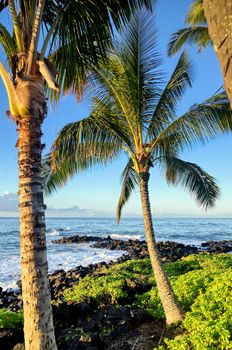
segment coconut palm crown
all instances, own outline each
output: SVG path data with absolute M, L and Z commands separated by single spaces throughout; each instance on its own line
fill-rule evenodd
M 79 96 L 86 82 L 86 75 L 104 54 L 110 46 L 113 27 L 118 28 L 130 15 L 134 9 L 144 3 L 151 11 L 153 1 L 147 0 L 50 0 L 0 0 L 0 14 L 4 16 L 7 10 L 12 23 L 6 28 L 0 20 L 0 43 L 4 51 L 7 64 L 4 66 L 0 61 L 0 75 L 3 80 L 8 95 L 9 105 L 8 116 L 12 118 L 15 123 L 18 135 L 19 195 L 20 223 L 20 244 L 21 266 L 22 293 L 24 312 L 24 333 L 26 350 L 57 350 L 54 332 L 48 274 L 46 247 L 45 209 L 41 176 L 41 154 L 44 146 L 41 141 L 42 131 L 42 124 L 47 114 L 47 91 L 53 91 L 52 96 L 58 98 L 60 91 L 66 92 L 71 90 Z
M 172 34 L 170 41 L 168 45 L 168 55 L 172 56 L 181 50 L 184 45 L 188 43 L 191 44 L 196 45 L 199 51 L 212 44 L 211 40 L 209 35 L 207 22 L 204 13 L 203 0 L 195 0 L 191 5 L 186 17 L 185 21 L 186 27 L 179 30 Z
M 200 166 L 180 159 L 180 152 L 186 147 L 190 147 L 194 144 L 205 142 L 219 133 L 231 130 L 232 126 L 232 119 L 227 96 L 223 91 L 219 91 L 213 96 L 200 104 L 194 105 L 185 113 L 177 118 L 176 107 L 187 89 L 192 83 L 192 69 L 191 64 L 186 54 L 182 54 L 168 82 L 164 85 L 160 65 L 161 61 L 156 49 L 156 39 L 157 33 L 154 23 L 154 18 L 147 11 L 143 10 L 135 14 L 129 24 L 121 33 L 121 38 L 107 59 L 91 78 L 94 85 L 93 93 L 92 111 L 88 118 L 66 125 L 61 131 L 54 142 L 51 152 L 44 160 L 43 169 L 44 181 L 46 190 L 50 192 L 65 184 L 72 175 L 98 164 L 107 164 L 124 152 L 128 157 L 128 161 L 122 174 L 122 187 L 117 209 L 117 220 L 120 220 L 122 209 L 137 185 L 140 189 L 147 243 L 157 285 L 168 323 L 173 323 L 183 318 L 183 313 L 174 295 L 169 282 L 160 262 L 155 242 L 149 198 L 148 183 L 151 167 L 158 165 L 161 169 L 165 170 L 167 182 L 173 185 L 181 184 L 195 195 L 197 202 L 205 208 L 213 206 L 219 194 L 219 190 L 213 177 L 206 173 Z

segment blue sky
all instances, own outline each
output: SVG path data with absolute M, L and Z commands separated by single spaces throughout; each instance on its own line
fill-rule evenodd
M 221 196 L 215 208 L 206 212 L 197 206 L 193 198 L 180 187 L 175 188 L 166 185 L 163 177 L 156 168 L 152 173 L 150 184 L 150 193 L 152 212 L 158 216 L 197 216 L 232 217 L 232 187 L 231 183 L 232 167 L 231 155 L 232 143 L 232 134 L 218 137 L 207 145 L 184 153 L 182 159 L 195 162 L 216 178 L 221 189 Z M 126 159 L 122 157 L 106 168 L 98 167 L 88 172 L 78 175 L 61 190 L 46 199 L 49 216 L 97 216 L 114 215 L 115 210 L 120 190 L 120 175 Z M 17 151 L 15 147 L 17 140 L 15 125 L 7 118 L 5 111 L 9 109 L 6 95 L 2 82 L 0 82 L 0 163 L 0 216 L 10 215 L 17 216 L 17 192 L 18 188 Z M 197 55 L 195 48 L 187 48 L 194 65 L 194 87 L 188 90 L 179 107 L 179 114 L 183 113 L 191 105 L 211 96 L 222 84 L 220 68 L 212 47 Z M 158 47 L 163 57 L 164 62 L 162 68 L 167 77 L 172 73 L 179 55 L 173 58 L 168 58 L 166 54 L 168 41 L 172 33 L 183 26 L 186 13 L 191 1 L 187 0 L 159 0 L 156 9 L 157 26 L 159 31 Z M 48 150 L 57 133 L 66 123 L 86 117 L 89 111 L 88 102 L 78 104 L 72 96 L 63 96 L 57 106 L 49 108 L 49 112 L 43 128 L 44 135 L 43 140 L 46 144 Z M 139 193 L 137 189 L 124 210 L 124 216 L 136 216 L 141 214 Z M 0 51 L 0 58 L 4 57 Z

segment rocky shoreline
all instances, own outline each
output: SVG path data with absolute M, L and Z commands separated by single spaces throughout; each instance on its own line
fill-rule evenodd
M 60 345 L 58 349 L 80 349 L 97 350 L 110 349 L 109 344 L 115 340 L 120 334 L 124 334 L 131 331 L 147 322 L 154 322 L 145 310 L 124 306 L 117 308 L 111 305 L 103 310 L 96 310 L 93 306 L 86 303 L 66 303 L 62 297 L 64 290 L 78 284 L 79 279 L 89 275 L 99 276 L 98 269 L 104 266 L 108 267 L 114 264 L 124 262 L 130 259 L 142 259 L 148 257 L 147 245 L 145 241 L 133 240 L 121 240 L 108 238 L 102 238 L 91 236 L 72 236 L 53 241 L 54 244 L 65 244 L 90 243 L 91 247 L 102 249 L 117 250 L 121 250 L 126 252 L 115 262 L 100 262 L 95 264 L 91 264 L 86 267 L 78 266 L 74 269 L 68 271 L 58 270 L 49 275 L 53 304 L 53 310 L 57 333 L 57 338 Z M 219 242 L 213 241 L 202 243 L 201 247 L 197 247 L 168 241 L 164 242 L 158 242 L 157 245 L 161 258 L 165 262 L 174 262 L 185 256 L 202 252 L 217 253 L 228 252 L 232 251 L 232 240 Z M 10 310 L 15 311 L 22 309 L 22 299 L 20 291 L 20 280 L 18 283 L 19 291 L 9 290 L 3 291 L 0 286 L 0 308 L 6 308 Z M 13 350 L 12 339 L 14 340 L 14 344 L 20 343 L 23 335 L 17 331 L 18 337 L 12 337 L 12 331 L 0 332 L 0 349 Z M 76 328 L 80 327 L 84 332 L 90 335 L 86 338 L 80 337 L 74 334 L 72 328 L 75 323 Z M 112 328 L 111 333 L 99 337 L 99 333 L 105 327 Z M 62 343 L 64 339 L 70 339 L 70 342 Z M 115 349 L 119 350 L 118 344 Z M 24 349 L 19 347 L 14 349 Z M 105 348 L 104 344 L 108 344 Z
M 103 261 L 95 264 L 90 264 L 85 267 L 80 265 L 75 268 L 68 271 L 62 270 L 64 269 L 54 271 L 49 277 L 51 287 L 52 299 L 57 300 L 62 294 L 65 288 L 69 288 L 78 283 L 78 279 L 93 274 L 98 269 L 103 266 L 111 266 L 112 264 L 125 262 L 130 259 L 140 259 L 147 258 L 148 256 L 147 246 L 145 241 L 133 240 L 125 240 L 113 239 L 109 236 L 104 238 L 93 236 L 86 236 L 74 235 L 76 236 L 65 237 L 61 239 L 51 241 L 55 244 L 71 244 L 90 243 L 90 247 L 101 249 L 117 250 L 126 251 L 123 255 L 115 261 L 111 261 L 107 263 Z M 226 253 L 232 251 L 232 240 L 227 241 L 210 241 L 202 243 L 200 247 L 178 243 L 170 241 L 162 241 L 157 243 L 157 245 L 161 258 L 163 262 L 173 262 L 178 260 L 185 256 L 203 252 L 216 253 Z M 13 311 L 16 311 L 22 308 L 22 303 L 20 291 L 21 283 L 20 281 L 17 282 L 19 289 L 18 291 L 9 289 L 4 291 L 0 286 L 0 308 L 5 307 Z

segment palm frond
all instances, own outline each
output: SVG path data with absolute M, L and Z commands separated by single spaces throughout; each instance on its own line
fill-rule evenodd
M 188 25 L 192 25 L 207 24 L 207 22 L 204 13 L 203 0 L 195 0 L 191 5 L 186 17 L 185 23 Z
M 28 53 L 27 72 L 27 74 L 33 74 L 34 72 L 34 67 L 37 55 L 38 50 L 38 46 L 42 21 L 43 12 L 45 4 L 45 0 L 38 0 L 38 3 L 34 20 L 31 36 L 29 48 Z
M 93 117 L 89 117 L 80 121 L 68 124 L 60 131 L 53 145 L 50 155 L 45 160 L 43 174 L 45 175 L 44 182 L 46 191 L 49 192 L 53 191 L 57 187 L 63 186 L 74 174 L 90 168 L 98 164 L 103 165 L 107 164 L 121 152 L 121 139 L 108 129 L 99 128 Z
M 174 55 L 181 50 L 183 46 L 187 43 L 196 45 L 199 51 L 201 50 L 210 44 L 211 44 L 211 40 L 208 31 L 208 27 L 206 26 L 202 26 L 198 25 L 200 26 L 192 26 L 184 28 L 183 28 L 172 34 L 171 38 L 168 45 L 168 55 L 170 56 Z
M 149 136 L 156 137 L 160 132 L 175 116 L 175 111 L 177 103 L 180 101 L 185 92 L 187 87 L 191 87 L 192 83 L 192 65 L 186 53 L 183 52 L 178 61 L 174 71 L 172 75 L 162 93 L 155 109 L 147 132 Z
M 130 17 L 132 10 L 139 6 L 146 5 L 150 10 L 152 7 L 152 1 L 148 0 L 133 1 L 125 0 L 114 1 L 110 0 L 97 0 L 93 2 L 92 0 L 71 0 L 59 1 L 47 0 L 43 16 L 43 20 L 47 28 L 51 27 L 54 23 L 58 12 L 60 17 L 51 39 L 51 53 L 55 48 L 54 62 L 62 77 L 58 83 L 60 87 L 64 92 L 71 91 L 77 95 L 82 92 L 83 82 L 92 67 L 90 64 L 97 65 L 99 58 L 105 56 L 112 43 L 113 26 L 120 27 L 125 20 Z
M 5 26 L 3 26 L 0 22 L 0 42 L 2 45 L 6 54 L 8 60 L 11 65 L 11 60 L 13 56 L 17 53 L 17 46 L 14 40 L 8 31 Z
M 70 160 L 68 158 L 64 160 L 60 166 L 54 166 L 54 161 L 51 153 L 49 153 L 43 158 L 42 162 L 41 173 L 43 185 L 43 187 L 45 194 L 51 194 L 59 188 L 62 188 L 66 183 L 72 176 L 76 171 L 76 163 L 72 161 L 68 161 Z
M 136 145 L 139 126 L 134 115 L 134 110 L 128 95 L 128 86 L 124 67 L 119 56 L 111 55 L 108 60 L 105 61 L 93 76 L 92 81 L 94 81 L 97 99 L 102 106 L 106 106 L 110 103 L 113 110 L 117 109 L 116 113 L 108 113 L 111 117 L 107 122 L 106 113 L 103 117 L 105 123 L 110 123 L 111 127 L 116 127 L 115 131 L 120 132 L 120 128 L 125 131 L 124 134 L 128 136 L 124 139 L 128 146 Z M 95 115 L 99 112 L 95 113 L 95 105 L 93 109 Z
M 121 140 L 121 143 L 126 147 L 133 153 L 133 144 L 131 141 L 131 134 L 126 120 L 122 113 L 121 108 L 118 108 L 118 105 L 114 99 L 111 99 L 109 95 L 104 96 L 103 94 L 100 99 L 96 97 L 92 99 L 92 114 L 95 123 L 99 128 L 104 130 L 108 130 Z
M 133 113 L 135 117 L 135 122 L 137 125 L 148 120 L 151 116 L 159 96 L 160 88 L 162 81 L 162 76 L 159 70 L 161 62 L 160 55 L 156 48 L 157 30 L 155 23 L 155 17 L 150 14 L 149 12 L 144 9 L 135 13 L 130 20 L 130 25 L 121 33 L 121 44 L 119 50 L 119 55 L 125 71 L 125 76 L 127 88 L 127 97 L 133 107 Z
M 117 207 L 116 214 L 116 218 L 118 224 L 120 221 L 122 209 L 126 203 L 129 199 L 131 194 L 138 183 L 138 181 L 136 173 L 133 168 L 133 162 L 130 158 L 126 166 L 123 171 L 122 176 L 122 186 L 120 195 Z
M 206 209 L 215 205 L 215 200 L 219 197 L 220 193 L 219 188 L 216 183 L 215 178 L 211 176 L 207 173 L 199 166 L 193 163 L 186 162 L 178 158 L 172 157 L 166 157 L 161 161 L 166 168 L 166 178 L 167 182 L 173 185 L 181 185 L 185 188 L 189 190 L 195 197 L 198 204 L 202 206 Z
M 176 146 L 180 148 L 191 147 L 195 144 L 203 144 L 213 138 L 222 133 L 229 132 L 232 130 L 232 113 L 227 95 L 224 91 L 219 91 L 210 98 L 206 100 L 202 103 L 193 105 L 186 113 L 172 122 L 162 131 L 154 142 L 156 147 L 159 147 L 159 142 L 164 143 L 166 139 L 171 136 L 175 138 Z
M 21 117 L 26 115 L 28 113 L 28 109 L 26 105 L 20 101 L 17 94 L 11 78 L 7 71 L 5 69 L 1 62 L 0 63 L 0 75 L 2 79 L 5 86 L 7 92 L 10 109 L 10 112 L 13 118 L 16 120 Z
M 19 52 L 23 52 L 24 46 L 21 28 L 20 29 L 20 25 L 16 8 L 14 0 L 8 0 L 8 5 L 11 13 L 13 25 L 14 33 L 17 46 Z
M 2 12 L 8 5 L 8 0 L 0 0 L 0 12 Z

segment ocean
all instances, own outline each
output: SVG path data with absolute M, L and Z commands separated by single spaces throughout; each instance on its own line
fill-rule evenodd
M 91 235 L 103 237 L 111 236 L 111 238 L 132 239 L 144 239 L 143 219 L 139 218 L 123 219 L 119 225 L 116 223 L 114 218 L 49 218 L 46 220 L 47 228 L 47 240 L 49 273 L 59 269 L 69 270 L 79 265 L 85 266 L 91 263 L 103 261 L 115 260 L 124 253 L 117 251 L 111 251 L 104 249 L 93 249 L 88 244 L 58 245 L 51 243 L 52 240 L 61 238 L 65 236 L 80 235 Z M 163 218 L 154 220 L 154 225 L 157 241 L 168 240 L 188 244 L 200 245 L 203 242 L 210 240 L 232 240 L 232 219 L 196 218 Z M 15 218 L 0 218 L 0 286 L 4 288 L 16 288 L 16 282 L 20 277 L 19 236 L 19 219 Z

